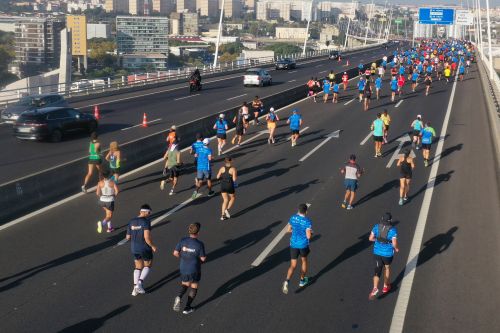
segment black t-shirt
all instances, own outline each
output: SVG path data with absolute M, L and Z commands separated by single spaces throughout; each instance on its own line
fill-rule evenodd
M 149 219 L 140 217 L 134 217 L 129 223 L 127 230 L 127 234 L 131 236 L 131 252 L 135 254 L 139 254 L 147 251 L 151 251 L 151 247 L 145 242 L 144 235 L 144 230 L 151 230 L 151 223 Z
M 177 251 L 180 253 L 180 266 L 179 268 L 181 275 L 185 275 L 190 274 L 197 273 L 201 271 L 201 258 L 206 256 L 205 250 L 203 242 L 199 241 L 198 239 L 189 237 L 185 237 L 178 243 L 175 249 Z

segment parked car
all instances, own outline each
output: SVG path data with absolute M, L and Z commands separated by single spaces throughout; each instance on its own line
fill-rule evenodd
M 16 103 L 7 107 L 4 111 L 2 111 L 1 117 L 2 121 L 9 123 L 14 123 L 19 117 L 23 112 L 33 110 L 38 108 L 53 107 L 64 107 L 68 106 L 68 104 L 64 97 L 56 94 L 46 94 L 42 95 L 35 95 L 27 96 L 22 98 Z
M 341 53 L 338 51 L 330 51 L 329 55 L 329 59 L 335 60 L 339 60 L 337 59 L 341 58 Z
M 285 59 L 278 60 L 276 63 L 276 70 L 283 69 L 292 69 L 296 68 L 296 64 L 294 60 L 289 58 L 283 58 Z
M 37 109 L 32 111 L 24 112 L 14 124 L 13 128 L 14 134 L 18 139 L 39 140 L 48 139 L 53 142 L 61 141 L 64 135 L 74 132 L 85 131 L 89 133 L 93 132 L 97 129 L 98 123 L 94 116 L 90 114 L 82 113 L 75 109 L 66 107 L 49 107 Z
M 260 68 L 255 68 L 251 69 L 248 69 L 245 73 L 243 82 L 244 86 L 252 85 L 257 86 L 272 85 L 272 78 L 270 74 L 265 70 Z

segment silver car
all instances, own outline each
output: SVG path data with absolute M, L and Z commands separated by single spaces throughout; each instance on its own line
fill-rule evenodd
M 272 85 L 272 78 L 270 74 L 265 70 L 260 68 L 255 68 L 251 69 L 248 69 L 245 73 L 243 81 L 244 86 L 252 85 L 257 86 Z
M 64 97 L 56 94 L 47 94 L 43 95 L 35 95 L 27 96 L 22 98 L 16 103 L 7 107 L 1 114 L 1 120 L 8 123 L 12 123 L 16 122 L 19 117 L 23 112 L 28 111 L 34 110 L 39 108 L 52 107 L 64 107 L 68 106 L 68 104 Z

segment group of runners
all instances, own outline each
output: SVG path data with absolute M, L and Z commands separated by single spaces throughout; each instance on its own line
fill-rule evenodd
M 413 93 L 422 79 L 426 86 L 425 95 L 428 95 L 433 78 L 440 81 L 442 74 L 448 83 L 455 75 L 462 80 L 470 65 L 474 48 L 470 43 L 452 41 L 424 41 L 418 47 L 394 52 L 390 58 L 384 57 L 379 65 L 374 63 L 366 69 L 360 63 L 358 87 L 360 101 L 365 101 L 364 110 L 368 111 L 373 85 L 378 99 L 386 71 L 390 71 L 391 100 L 402 93 L 407 76 L 411 82 Z M 227 134 L 231 126 L 223 112 L 214 121 L 213 128 L 216 132 L 218 156 L 225 155 L 217 173 L 212 173 L 214 155 L 210 146 L 210 139 L 198 133 L 195 141 L 188 150 L 193 157 L 195 172 L 195 189 L 190 199 L 194 200 L 201 196 L 201 188 L 206 184 L 209 198 L 215 194 L 212 176 L 220 183 L 220 191 L 222 199 L 220 221 L 231 219 L 231 210 L 235 203 L 238 173 L 231 157 L 226 154 Z M 99 234 L 106 227 L 108 233 L 113 231 L 111 220 L 113 215 L 115 199 L 119 192 L 118 186 L 122 157 L 117 142 L 112 142 L 108 153 L 102 159 L 101 148 L 97 135 L 93 132 L 89 146 L 88 171 L 81 189 L 86 193 L 89 180 L 95 171 L 99 172 L 100 178 L 96 188 L 96 194 L 105 213 L 104 219 L 96 224 Z M 201 275 L 201 264 L 207 260 L 204 244 L 198 238 L 201 226 L 198 222 L 189 225 L 186 236 L 180 240 L 172 254 L 180 260 L 180 289 L 174 300 L 173 310 L 180 311 L 183 296 L 189 293 L 182 313 L 189 314 L 194 310 L 192 303 L 196 296 Z M 128 223 L 126 239 L 131 242 L 131 248 L 134 258 L 133 287 L 132 296 L 146 293 L 143 284 L 152 267 L 153 254 L 157 249 L 152 240 L 150 215 L 152 210 L 148 203 L 140 207 L 139 214 Z M 382 293 L 390 292 L 390 265 L 395 252 L 399 251 L 397 240 L 397 230 L 392 224 L 392 215 L 387 211 L 371 229 L 369 240 L 374 242 L 375 270 L 373 278 L 373 287 L 368 299 L 374 299 L 379 293 L 378 287 L 380 278 L 385 268 Z M 291 263 L 282 286 L 282 292 L 288 294 L 290 280 L 297 266 L 298 257 L 301 257 L 299 287 L 304 287 L 311 282 L 307 276 L 309 245 L 312 235 L 312 221 L 307 217 L 308 205 L 300 204 L 296 213 L 289 219 L 287 231 L 291 233 L 290 244 Z M 259 125 L 259 117 L 265 120 L 269 132 L 268 145 L 276 142 L 275 131 L 280 118 L 272 106 L 264 116 L 264 103 L 256 96 L 251 104 L 244 102 L 232 120 L 235 129 L 231 143 L 236 147 L 240 146 L 250 124 L 251 117 L 255 126 Z M 169 195 L 174 195 L 183 164 L 176 129 L 173 125 L 167 137 L 167 146 L 164 158 L 163 178 L 159 186 L 163 191 L 168 181 L 172 183 Z M 322 91 L 324 104 L 328 101 L 329 95 L 333 91 L 332 103 L 337 103 L 340 90 L 347 91 L 349 78 L 345 71 L 339 80 L 333 71 L 321 82 L 313 77 L 307 84 L 308 94 L 315 101 L 318 94 Z M 430 123 L 419 115 L 410 123 L 412 147 L 422 152 L 425 167 L 429 166 L 431 146 L 436 134 Z M 353 210 L 358 182 L 364 171 L 357 163 L 356 155 L 351 154 L 348 161 L 340 170 L 344 177 L 345 196 L 340 206 L 348 210 Z M 410 149 L 405 149 L 395 164 L 400 170 L 400 185 L 399 206 L 407 202 L 412 172 L 416 164 Z M 370 128 L 373 133 L 376 157 L 382 157 L 382 145 L 387 144 L 391 119 L 385 108 L 383 113 L 378 113 Z M 286 121 L 291 133 L 291 146 L 296 147 L 304 121 L 297 109 L 293 109 Z M 103 161 L 108 161 L 108 166 L 104 168 Z

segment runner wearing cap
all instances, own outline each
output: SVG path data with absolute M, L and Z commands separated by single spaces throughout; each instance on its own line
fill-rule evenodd
M 225 114 L 221 113 L 213 127 L 217 132 L 218 148 L 218 154 L 220 157 L 223 147 L 225 146 L 227 137 L 226 133 L 228 129 L 228 125 L 226 120 L 225 119 Z
M 274 107 L 271 107 L 267 116 L 266 115 L 267 126 L 269 133 L 268 144 L 275 143 L 275 141 L 274 134 L 276 129 L 277 123 L 280 120 L 278 116 L 275 112 Z
M 175 188 L 177 184 L 180 173 L 181 160 L 181 156 L 180 152 L 178 148 L 178 143 L 176 139 L 170 146 L 165 154 L 163 158 L 165 162 L 163 173 L 164 179 L 160 183 L 160 189 L 163 190 L 167 181 L 172 181 L 172 187 L 168 195 L 173 195 L 175 192 Z
M 176 139 L 178 139 L 176 131 L 176 127 L 177 126 L 173 125 L 171 127 L 168 135 L 166 141 L 169 147 Z
M 208 193 L 209 198 L 214 195 L 214 191 L 212 190 L 211 173 L 212 150 L 208 146 L 210 141 L 207 137 L 203 141 L 203 146 L 199 148 L 196 152 L 195 157 L 197 157 L 197 178 L 195 183 L 196 187 L 195 191 L 193 192 L 192 199 L 195 199 L 201 195 L 199 191 L 205 179 L 207 183 Z
M 288 118 L 287 123 L 288 124 L 289 124 L 292 135 L 291 136 L 291 143 L 292 147 L 296 146 L 300 133 L 300 126 L 301 128 L 303 122 L 302 119 L 301 115 L 299 114 L 297 109 L 293 109 L 292 111 L 292 115 Z
M 344 91 L 346 91 L 348 84 L 349 79 L 348 76 L 347 72 L 344 72 L 343 76 L 342 74 L 342 79 L 343 87 Z
M 252 107 L 254 115 L 254 125 L 259 125 L 259 115 L 262 111 L 264 106 L 262 102 L 257 95 L 252 102 Z
M 421 115 L 417 115 L 417 119 L 414 120 L 411 125 L 412 131 L 413 129 L 412 136 L 412 144 L 415 145 L 417 150 L 420 149 L 421 134 L 421 130 L 422 130 L 424 126 L 423 124 Z
M 344 200 L 342 203 L 341 207 L 350 210 L 354 209 L 352 205 L 355 197 L 355 193 L 357 189 L 358 185 L 358 180 L 362 174 L 362 170 L 356 162 L 356 156 L 353 154 L 351 154 L 348 162 L 340 170 L 343 175 L 345 175 L 344 185 L 346 190 Z
M 378 286 L 382 270 L 385 268 L 383 280 L 384 280 L 384 284 L 382 292 L 384 294 L 388 293 L 391 289 L 390 278 L 390 266 L 393 260 L 394 252 L 399 252 L 399 249 L 397 239 L 397 231 L 396 227 L 392 225 L 392 216 L 390 213 L 386 213 L 381 217 L 381 222 L 373 226 L 369 237 L 369 241 L 374 242 L 373 252 L 375 261 L 375 268 L 373 278 L 373 288 L 369 295 L 369 300 L 374 300 L 377 296 L 379 292 Z
M 332 103 L 338 103 L 338 98 L 339 92 L 340 86 L 339 88 L 339 83 L 335 82 L 334 81 L 332 88 L 333 94 Z

